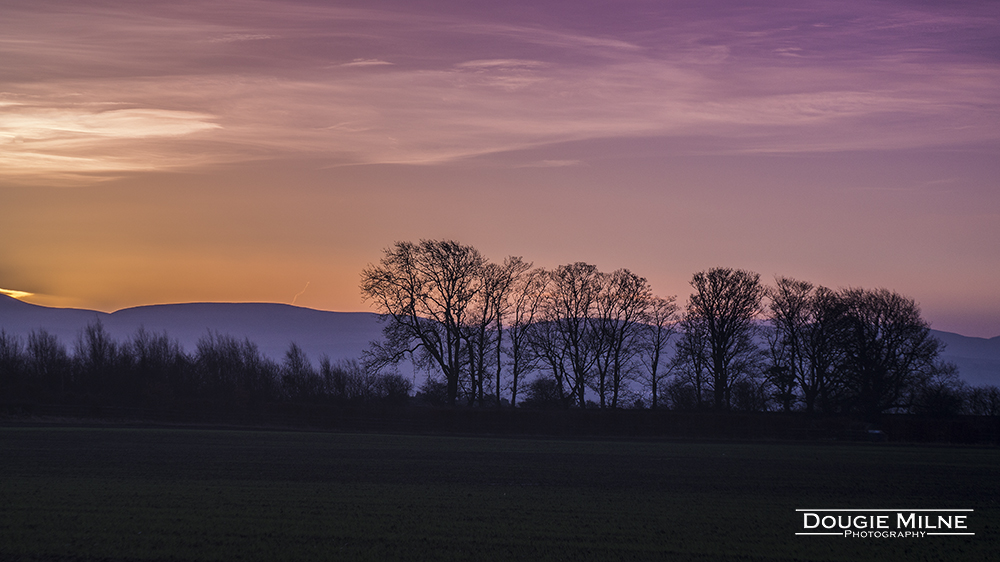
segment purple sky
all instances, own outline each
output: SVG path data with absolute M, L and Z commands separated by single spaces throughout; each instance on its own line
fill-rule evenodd
M 60 2 L 0 3 L 0 288 L 32 293 L 27 302 L 108 310 L 149 303 L 215 300 L 283 302 L 330 310 L 366 310 L 357 288 L 360 270 L 396 240 L 450 237 L 476 246 L 493 259 L 519 254 L 543 267 L 586 260 L 607 271 L 624 266 L 648 278 L 657 293 L 687 298 L 691 274 L 716 265 L 752 269 L 768 280 L 782 274 L 833 287 L 887 287 L 917 299 L 933 327 L 980 337 L 1000 333 L 1000 2 L 490 2 Z

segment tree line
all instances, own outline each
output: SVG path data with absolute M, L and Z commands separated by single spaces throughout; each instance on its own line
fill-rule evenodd
M 252 412 L 270 404 L 337 404 L 348 405 L 403 404 L 412 392 L 412 382 L 396 374 L 382 374 L 368 371 L 356 360 L 333 361 L 322 356 L 316 369 L 298 344 L 291 343 L 282 361 L 278 363 L 263 354 L 255 343 L 210 331 L 200 338 L 193 353 L 186 352 L 180 344 L 165 333 L 153 333 L 141 328 L 125 342 L 115 341 L 99 320 L 86 326 L 77 337 L 71 352 L 57 337 L 43 329 L 33 330 L 25 340 L 0 330 L 0 400 L 9 403 L 79 404 L 160 409 L 197 407 L 225 412 Z
M 942 415 L 964 413 L 996 415 L 1000 412 L 1000 391 L 995 387 L 969 388 L 959 379 L 956 367 L 939 360 L 943 346 L 931 333 L 914 300 L 885 289 L 831 289 L 780 276 L 772 287 L 761 282 L 759 274 L 739 269 L 715 268 L 692 275 L 692 293 L 684 308 L 672 297 L 655 297 L 647 280 L 624 268 L 608 273 L 581 261 L 546 270 L 515 256 L 491 263 L 475 247 L 448 240 L 423 240 L 397 243 L 384 251 L 381 261 L 362 270 L 361 294 L 384 316 L 384 337 L 366 352 L 365 365 L 378 372 L 407 359 L 430 374 L 418 393 L 448 405 L 621 408 L 630 407 L 756 411 L 781 410 L 854 415 L 872 418 L 889 411 Z
M 271 405 L 358 406 L 401 407 L 407 404 L 493 408 L 628 408 L 724 411 L 792 411 L 874 418 L 883 413 L 1000 415 L 1000 389 L 994 386 L 968 387 L 958 377 L 957 368 L 940 360 L 941 348 L 913 300 L 886 289 L 832 289 L 781 276 L 769 287 L 754 272 L 716 267 L 691 276 L 692 295 L 682 307 L 675 297 L 655 296 L 647 280 L 624 268 L 608 273 L 582 261 L 544 270 L 515 256 L 491 263 L 476 248 L 453 241 L 423 240 L 417 243 L 400 242 L 385 250 L 381 261 L 362 270 L 361 293 L 383 315 L 383 338 L 372 344 L 360 360 L 333 361 L 322 356 L 316 366 L 293 341 L 280 362 L 265 356 L 252 341 L 208 331 L 190 353 L 168 335 L 140 329 L 125 341 L 115 341 L 99 321 L 84 327 L 70 349 L 43 328 L 22 338 L 0 331 L 0 402 L 107 405 L 162 409 L 195 407 L 230 412 L 256 411 Z M 428 376 L 418 389 L 394 368 L 406 359 Z

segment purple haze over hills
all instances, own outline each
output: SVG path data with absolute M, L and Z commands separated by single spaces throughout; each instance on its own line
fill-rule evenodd
M 255 343 L 265 355 L 280 362 L 292 342 L 298 343 L 315 365 L 324 354 L 334 361 L 359 358 L 369 342 L 380 337 L 382 328 L 377 314 L 329 312 L 273 303 L 191 303 L 141 306 L 108 313 L 87 310 L 52 308 L 28 304 L 0 294 L 0 328 L 25 339 L 31 331 L 42 328 L 55 335 L 71 351 L 82 329 L 89 323 L 100 320 L 109 333 L 118 341 L 130 339 L 141 326 L 151 333 L 167 333 L 170 338 L 178 340 L 186 351 L 193 353 L 199 339 L 211 332 L 229 335 L 241 340 L 246 338 Z
M 153 333 L 167 333 L 171 339 L 177 339 L 187 352 L 194 353 L 198 340 L 210 331 L 252 341 L 257 344 L 262 352 L 277 361 L 281 361 L 290 344 L 296 342 L 316 365 L 324 354 L 334 361 L 359 358 L 370 342 L 380 338 L 382 325 L 377 314 L 360 312 L 331 312 L 273 303 L 196 303 L 153 305 L 123 309 L 113 313 L 76 309 L 52 308 L 29 304 L 0 294 L 0 328 L 25 340 L 31 331 L 42 328 L 55 335 L 71 352 L 82 328 L 98 319 L 118 342 L 128 339 L 141 327 Z M 963 380 L 972 385 L 1000 384 L 1000 336 L 987 339 L 933 330 L 932 334 L 947 345 L 941 358 L 956 364 Z M 400 365 L 409 374 L 408 365 Z

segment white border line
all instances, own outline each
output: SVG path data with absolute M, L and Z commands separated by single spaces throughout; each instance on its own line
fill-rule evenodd
M 974 512 L 974 509 L 796 509 L 797 512 Z

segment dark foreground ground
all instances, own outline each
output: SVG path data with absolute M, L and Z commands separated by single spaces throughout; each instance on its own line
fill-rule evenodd
M 991 560 L 1000 546 L 1000 449 L 993 447 L 908 446 L 891 443 L 748 443 L 540 438 L 516 438 L 163 428 L 0 426 L 0 561 L 66 560 L 121 561 L 144 560 L 701 560 Z M 802 523 L 796 508 L 973 508 L 968 521 L 974 536 L 879 539 L 796 536 Z

